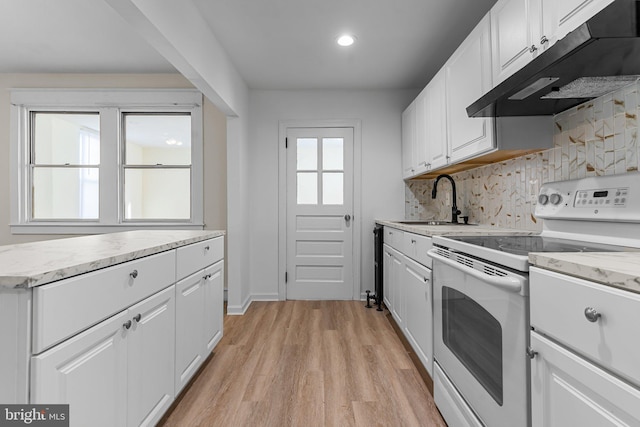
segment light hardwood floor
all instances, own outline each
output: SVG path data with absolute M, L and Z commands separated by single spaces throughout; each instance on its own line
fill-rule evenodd
M 197 377 L 159 425 L 164 426 L 296 426 L 446 426 L 418 372 L 384 314 L 373 309 L 366 309 L 361 301 L 287 301 L 283 302 L 253 302 L 244 316 L 225 316 L 224 337 Z

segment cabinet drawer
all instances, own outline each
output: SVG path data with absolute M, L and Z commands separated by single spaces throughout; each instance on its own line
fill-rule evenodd
M 637 336 L 637 325 L 640 325 L 640 295 L 580 279 L 536 268 L 530 268 L 530 291 L 531 323 L 537 332 L 544 334 L 562 343 L 600 365 L 640 386 L 640 342 L 632 337 Z M 589 321 L 584 313 L 587 308 L 595 309 L 601 316 L 594 322 Z
M 34 288 L 33 295 L 33 353 L 36 354 L 53 345 L 126 308 L 175 282 L 176 252 L 172 250 L 67 279 Z
M 427 251 L 432 248 L 432 242 L 430 237 L 420 235 L 414 233 L 404 232 L 403 243 L 404 250 L 402 251 L 405 255 L 423 265 L 431 268 L 432 264 L 431 258 L 427 255 Z
M 388 227 L 384 227 L 384 235 L 383 242 L 393 248 L 402 252 L 404 248 L 403 247 L 403 240 L 404 232 L 400 230 Z
M 177 280 L 184 278 L 222 259 L 224 255 L 224 237 L 218 237 L 213 239 L 181 247 L 177 249 Z

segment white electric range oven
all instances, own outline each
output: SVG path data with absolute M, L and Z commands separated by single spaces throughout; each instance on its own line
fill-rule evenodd
M 428 253 L 433 259 L 434 343 L 434 396 L 437 405 L 450 427 L 469 426 L 506 427 L 531 426 L 531 414 L 529 392 L 529 306 L 528 255 L 532 252 L 601 252 L 622 251 L 640 247 L 640 174 L 617 175 L 543 184 L 535 211 L 536 217 L 544 219 L 543 230 L 539 235 L 469 236 L 433 237 L 433 249 Z

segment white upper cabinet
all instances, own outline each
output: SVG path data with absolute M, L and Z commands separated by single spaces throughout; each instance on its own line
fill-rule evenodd
M 402 158 L 403 178 L 409 178 L 415 174 L 415 163 L 414 165 L 415 158 L 414 151 L 416 136 L 416 102 L 414 100 L 402 114 Z
M 492 88 L 491 53 L 491 29 L 490 16 L 486 15 L 453 54 L 445 66 L 446 73 L 447 129 L 449 162 L 455 162 L 488 151 L 494 147 L 494 118 L 469 118 L 466 111 L 467 107 Z
M 541 0 L 542 11 L 541 15 L 543 20 L 542 27 L 541 46 L 545 49 L 564 37 L 614 1 L 615 0 Z
M 541 36 L 540 31 L 540 17 L 536 15 L 540 12 L 539 0 L 498 0 L 490 11 L 491 21 L 492 59 L 494 84 L 498 84 L 528 63 L 541 52 L 538 45 Z
M 444 67 L 433 78 L 426 88 L 426 108 L 427 112 L 426 121 L 426 142 L 428 146 L 428 150 L 427 166 L 429 170 L 438 168 L 449 163 L 447 145 L 447 124 L 446 93 L 446 77 Z
M 494 84 L 498 84 L 524 66 L 533 59 L 610 4 L 614 0 L 498 0 L 491 10 L 492 42 L 492 55 Z

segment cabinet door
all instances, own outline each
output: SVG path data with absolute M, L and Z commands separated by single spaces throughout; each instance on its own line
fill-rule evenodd
M 426 121 L 427 129 L 428 158 L 429 168 L 434 169 L 448 164 L 447 135 L 446 94 L 446 74 L 443 67 L 434 77 L 427 86 L 427 99 L 426 103 L 427 117 Z
M 445 66 L 447 75 L 446 79 L 448 136 L 450 161 L 454 162 L 486 152 L 495 147 L 494 128 L 494 118 L 470 118 L 467 114 L 466 108 L 491 89 L 491 63 L 490 16 L 487 14 L 454 53 Z
M 172 403 L 174 398 L 175 325 L 175 287 L 172 286 L 131 307 L 128 311 L 132 326 L 129 333 L 128 354 L 128 426 L 153 425 L 159 420 Z
M 420 359 L 430 375 L 433 375 L 433 363 L 432 359 L 433 349 L 433 328 L 431 270 L 417 263 L 410 260 L 405 260 L 402 281 L 402 286 L 405 292 L 406 307 L 405 318 L 405 334 Z
M 414 160 L 415 156 L 413 151 L 415 146 L 416 131 L 415 127 L 416 123 L 416 104 L 414 100 L 402 114 L 402 158 L 403 178 L 411 178 L 415 173 L 415 169 Z
M 176 349 L 175 372 L 175 395 L 177 396 L 182 389 L 197 370 L 203 360 L 204 348 L 204 293 L 205 274 L 202 270 L 176 283 L 176 332 L 175 337 Z
M 607 6 L 613 2 L 613 0 L 542 0 L 542 12 L 543 26 L 542 37 L 549 41 L 543 45 L 545 48 L 549 47 L 585 22 Z
M 427 96 L 428 91 L 425 88 L 418 96 L 415 101 L 416 107 L 414 148 L 415 162 L 416 174 L 421 174 L 425 172 L 430 168 L 429 157 L 427 118 L 428 113 L 427 108 L 428 101 Z
M 383 247 L 383 301 L 388 309 L 392 311 L 393 302 L 392 302 L 394 290 L 394 283 L 392 283 L 392 263 L 393 257 L 391 253 L 391 249 L 385 244 Z
M 556 427 L 575 426 L 590 427 L 623 426 L 640 426 L 640 391 L 627 383 L 620 380 L 539 334 L 531 332 L 531 348 L 539 353 L 532 359 L 531 368 L 532 427 Z
M 498 0 L 490 11 L 491 17 L 492 60 L 493 68 L 493 81 L 494 85 L 501 82 L 528 63 L 538 54 L 540 50 L 537 44 L 540 38 L 539 29 L 539 17 L 533 10 L 540 10 L 535 3 L 541 0 Z
M 404 329 L 404 295 L 402 285 L 402 274 L 404 258 L 399 252 L 394 251 L 392 255 L 391 268 L 391 281 L 393 289 L 392 306 L 392 314 L 401 330 Z
M 34 404 L 70 404 L 70 426 L 126 426 L 127 394 L 127 337 L 131 332 L 122 326 L 128 321 L 128 313 L 124 311 L 110 318 L 41 354 L 32 357 L 31 374 L 31 395 L 30 402 Z
M 205 284 L 205 307 L 204 311 L 205 323 L 204 327 L 205 331 L 206 352 L 205 357 L 210 353 L 221 339 L 223 335 L 224 288 L 224 262 L 220 261 L 204 270 L 207 278 Z

